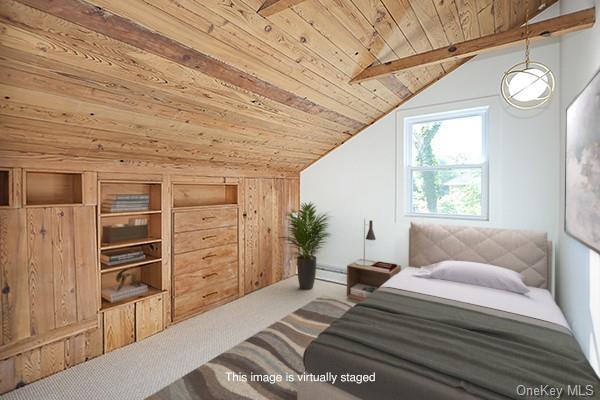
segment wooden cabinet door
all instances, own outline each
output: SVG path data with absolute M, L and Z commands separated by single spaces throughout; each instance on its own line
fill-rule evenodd
M 26 216 L 24 208 L 0 210 L 0 320 L 2 324 L 0 331 L 0 345 L 5 345 L 31 337 L 29 288 L 27 262 L 27 249 Z
M 272 248 L 273 234 L 272 230 L 273 216 L 273 179 L 253 179 L 245 180 L 245 237 L 245 260 L 244 264 L 245 294 L 266 286 L 270 283 L 272 267 Z
M 162 295 L 152 297 L 136 302 L 135 307 L 136 341 L 142 340 L 163 330 L 164 326 L 163 317 L 163 299 Z
M 288 277 L 295 273 L 295 254 L 287 240 L 288 232 L 287 215 L 298 208 L 299 196 L 299 190 L 298 179 L 252 179 L 245 179 L 244 186 L 245 201 L 244 240 L 244 267 L 245 293 L 251 292 Z
M 95 220 L 94 207 L 90 206 L 84 207 L 27 208 L 27 259 L 29 275 L 29 292 L 31 308 L 31 330 L 34 335 L 41 335 L 51 330 L 95 318 L 97 311 L 97 283 L 95 253 Z
M 0 210 L 0 281 L 2 289 L 2 324 L 1 343 L 4 345 L 32 337 L 47 335 L 55 329 L 76 326 L 79 322 L 95 320 L 97 312 L 98 302 L 95 254 L 95 216 L 94 207 L 59 207 Z
M 135 342 L 135 303 L 130 303 L 128 304 L 116 307 L 103 311 L 104 319 L 103 323 L 104 327 L 104 351 L 109 352 L 133 343 Z

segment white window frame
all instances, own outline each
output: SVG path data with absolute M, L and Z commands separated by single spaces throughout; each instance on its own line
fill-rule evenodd
M 440 218 L 447 219 L 472 220 L 489 221 L 489 173 L 488 150 L 489 122 L 489 106 L 483 106 L 466 109 L 413 116 L 404 118 L 403 128 L 404 144 L 404 166 L 405 216 L 412 217 Z M 481 158 L 482 162 L 478 164 L 459 164 L 451 165 L 418 167 L 412 165 L 412 146 L 413 148 L 412 126 L 417 123 L 423 123 L 468 117 L 472 116 L 480 116 L 482 121 L 482 149 Z M 413 195 L 412 190 L 413 186 L 412 177 L 414 171 L 424 171 L 449 170 L 452 169 L 481 169 L 481 215 L 477 216 L 454 214 L 430 213 L 421 213 L 413 211 Z

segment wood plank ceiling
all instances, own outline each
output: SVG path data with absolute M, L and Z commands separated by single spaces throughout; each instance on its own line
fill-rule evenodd
M 295 174 L 460 65 L 455 61 L 434 65 L 352 85 L 350 79 L 369 66 L 505 30 L 522 24 L 525 19 L 525 1 L 505 0 L 308 0 L 264 18 L 257 13 L 264 0 L 2 0 L 0 7 L 0 150 L 21 154 L 36 153 L 108 159 L 142 160 L 157 163 L 254 167 Z M 537 14 L 543 2 L 548 6 L 557 0 L 530 0 L 530 16 Z

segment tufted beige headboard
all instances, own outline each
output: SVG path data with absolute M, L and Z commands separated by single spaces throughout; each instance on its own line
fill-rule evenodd
M 410 266 L 419 267 L 446 260 L 455 260 L 487 263 L 500 266 L 514 270 L 522 274 L 526 285 L 534 287 L 547 288 L 550 267 L 549 244 L 546 233 L 530 231 L 505 229 L 481 228 L 458 226 L 411 223 L 410 231 L 409 260 Z

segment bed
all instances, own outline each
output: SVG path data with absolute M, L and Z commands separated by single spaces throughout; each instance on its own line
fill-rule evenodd
M 600 398 L 600 382 L 579 348 L 562 313 L 548 290 L 551 247 L 544 232 L 420 224 L 411 224 L 409 239 L 409 266 L 389 280 L 366 300 L 358 304 L 318 336 L 306 349 L 304 360 L 307 373 L 318 375 L 330 373 L 338 377 L 335 383 L 302 382 L 298 389 L 298 399 L 423 399 L 436 400 L 529 398 L 538 387 L 545 385 L 565 392 L 575 387 L 582 393 L 595 392 L 590 398 Z M 459 260 L 492 264 L 519 272 L 530 291 L 525 295 L 468 284 L 415 277 L 417 268 L 446 260 Z M 341 376 L 348 373 L 368 377 L 375 373 L 375 382 L 358 383 L 341 381 Z

